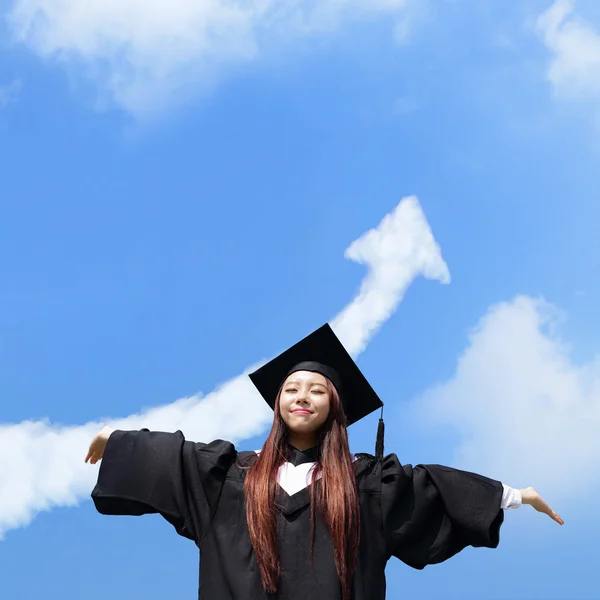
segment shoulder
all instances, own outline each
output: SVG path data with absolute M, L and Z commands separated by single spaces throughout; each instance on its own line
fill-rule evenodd
M 260 454 L 260 450 L 250 450 L 246 451 L 237 451 L 237 459 L 239 463 L 245 465 L 249 465 L 253 464 Z
M 353 460 L 359 464 L 364 465 L 372 465 L 379 464 L 380 467 L 386 469 L 396 465 L 401 467 L 402 466 L 396 454 L 389 454 L 380 459 L 378 459 L 375 455 L 368 453 L 355 453 L 357 454 L 352 454 Z
M 256 451 L 240 451 L 236 452 L 236 456 L 229 469 L 227 475 L 227 479 L 244 480 L 248 470 L 255 462 L 259 455 L 260 451 Z
M 381 462 L 374 455 L 366 453 L 358 453 L 352 455 L 355 475 L 358 489 L 362 492 L 379 493 L 381 485 Z
M 368 453 L 356 453 L 354 457 L 355 471 L 358 479 L 377 480 L 384 485 L 387 481 L 401 477 L 405 477 L 407 469 L 411 470 L 411 465 L 402 465 L 396 454 L 389 454 L 380 458 Z
M 213 477 L 226 477 L 239 461 L 240 454 L 233 443 L 226 440 L 217 439 L 207 443 L 190 441 L 185 441 L 183 450 L 185 459 L 195 466 L 200 474 L 204 474 Z

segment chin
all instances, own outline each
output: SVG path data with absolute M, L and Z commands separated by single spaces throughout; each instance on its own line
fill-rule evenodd
M 291 433 L 300 434 L 309 434 L 314 432 L 314 429 L 310 428 L 298 427 L 288 427 L 288 428 Z
M 290 432 L 300 434 L 309 434 L 316 433 L 320 427 L 315 427 L 307 424 L 303 426 L 291 425 L 288 424 L 288 428 Z

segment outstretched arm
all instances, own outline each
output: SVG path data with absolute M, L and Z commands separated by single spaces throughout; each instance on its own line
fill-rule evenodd
M 196 442 L 186 441 L 181 431 L 171 433 L 142 429 L 138 431 L 127 431 L 105 428 L 92 439 L 85 461 L 94 464 L 102 460 L 96 485 L 91 493 L 96 509 L 103 515 L 140 515 L 158 513 L 174 526 L 178 533 L 197 542 L 202 539 L 209 527 L 229 468 L 236 458 L 235 446 L 227 441 L 216 440 L 207 444 Z
M 427 565 L 440 563 L 450 558 L 468 546 L 494 548 L 499 545 L 499 531 L 504 519 L 505 509 L 529 503 L 538 511 L 548 514 L 553 520 L 562 525 L 563 519 L 551 509 L 534 488 L 529 487 L 519 490 L 506 486 L 499 481 L 477 474 L 441 465 L 402 465 L 395 455 L 388 455 L 381 463 L 381 503 L 383 515 L 383 525 L 389 553 L 414 568 L 421 569 Z

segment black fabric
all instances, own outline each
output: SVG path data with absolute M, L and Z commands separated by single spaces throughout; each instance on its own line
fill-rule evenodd
M 207 444 L 185 441 L 182 434 L 142 431 L 116 431 L 109 437 L 92 497 L 98 511 L 103 514 L 125 515 L 160 514 L 175 527 L 176 532 L 196 542 L 201 554 L 199 600 L 273 600 L 264 593 L 249 537 L 244 508 L 244 480 L 247 470 L 243 468 L 256 458 L 255 452 L 238 452 L 231 443 L 220 440 Z M 369 455 L 359 455 L 355 464 L 360 503 L 362 532 L 359 553 L 359 563 L 353 583 L 352 600 L 383 600 L 385 596 L 385 565 L 392 556 L 417 569 L 447 560 L 468 546 L 496 548 L 499 542 L 499 531 L 504 514 L 501 508 L 502 483 L 483 476 L 438 465 L 402 465 L 392 453 L 379 461 Z M 314 559 L 311 563 L 309 550 L 310 486 L 289 497 L 280 487 L 276 513 L 282 571 L 278 600 L 340 599 L 340 589 L 328 534 L 317 514 Z M 290 447 L 290 459 L 309 463 L 315 449 L 302 452 Z
M 269 406 L 273 408 L 280 388 L 287 376 L 299 363 L 308 362 L 322 365 L 334 372 L 333 377 L 339 376 L 336 388 L 340 394 L 349 425 L 358 421 L 383 405 L 380 399 L 358 367 L 328 324 L 326 324 L 315 331 L 251 374 L 250 378 Z
M 305 450 L 300 450 L 290 445 L 288 445 L 287 461 L 296 466 L 302 464 L 311 462 L 315 462 L 319 459 L 320 453 L 320 447 L 316 446 Z

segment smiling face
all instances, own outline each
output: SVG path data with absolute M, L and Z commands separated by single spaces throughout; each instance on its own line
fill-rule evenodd
M 288 376 L 282 387 L 279 402 L 281 416 L 294 438 L 316 439 L 316 433 L 329 417 L 331 395 L 328 380 L 321 374 L 308 371 L 297 371 Z

